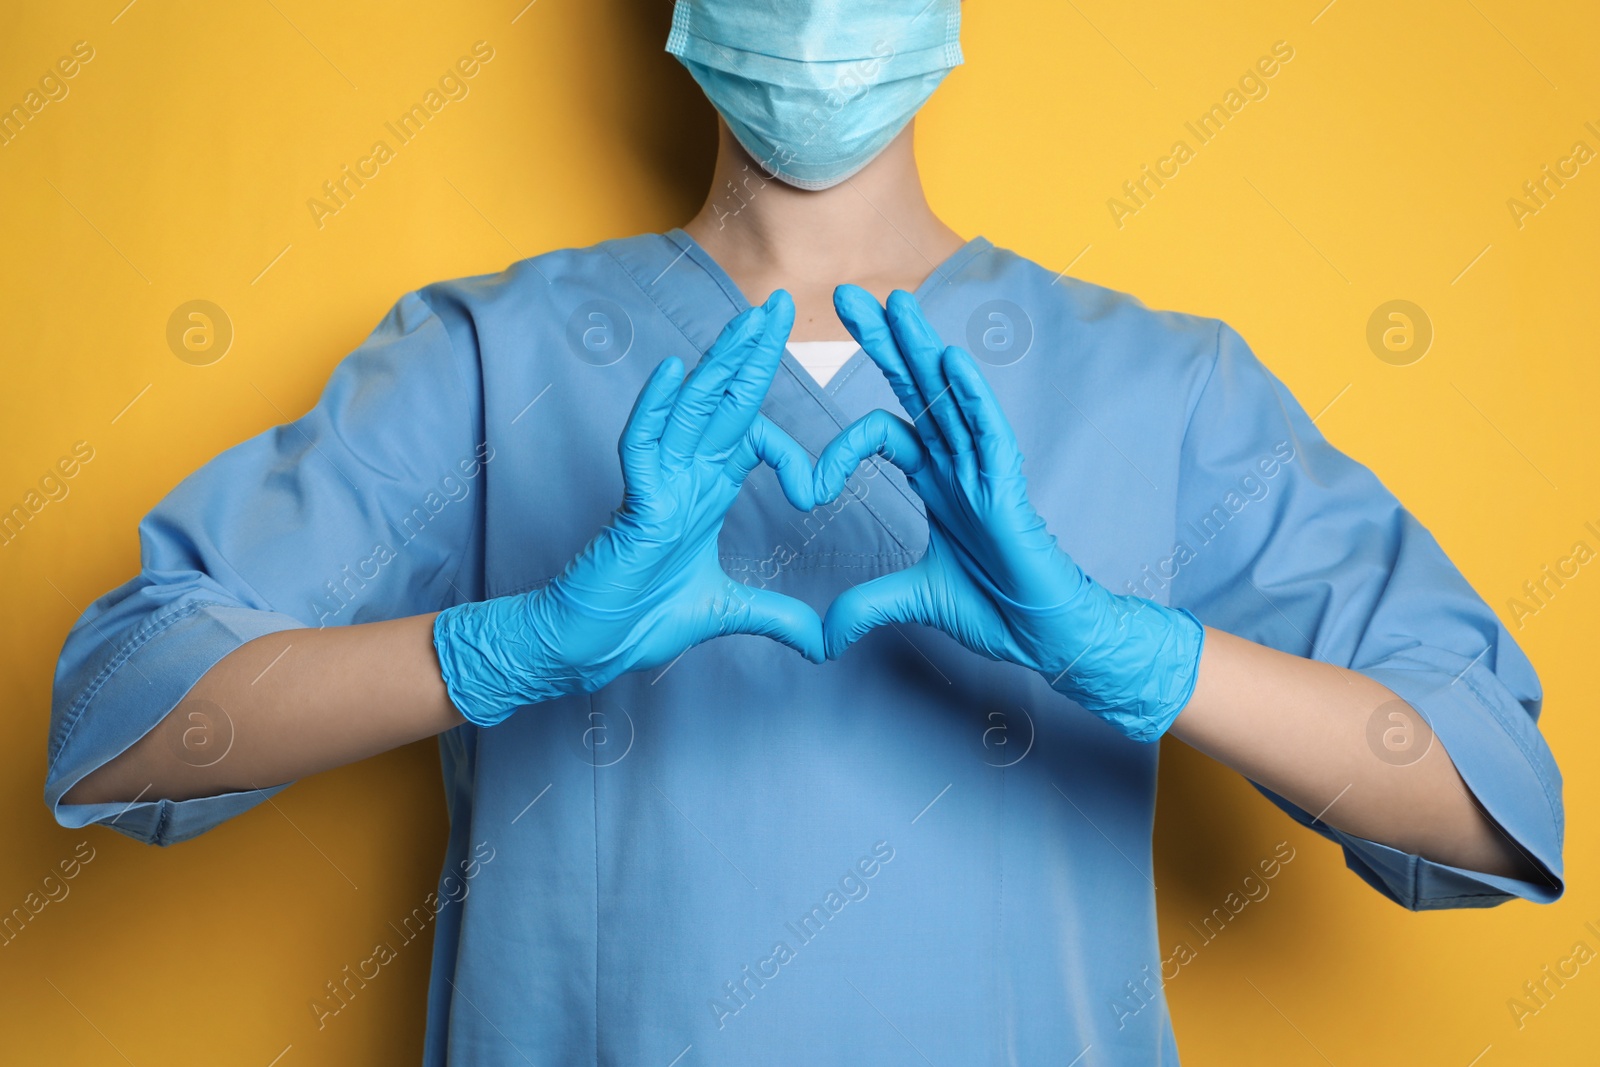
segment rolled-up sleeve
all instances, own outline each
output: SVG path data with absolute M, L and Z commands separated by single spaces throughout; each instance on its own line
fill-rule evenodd
M 1172 578 L 1171 603 L 1191 610 L 1207 625 L 1273 648 L 1358 671 L 1385 685 L 1422 716 L 1485 811 L 1540 872 L 1537 881 L 1523 881 L 1450 867 L 1333 829 L 1271 791 L 1262 791 L 1298 821 L 1342 845 L 1349 868 L 1380 892 L 1411 910 L 1492 905 L 1516 896 L 1546 903 L 1561 895 L 1564 821 L 1560 772 L 1537 726 L 1543 694 L 1530 661 L 1428 532 L 1368 469 L 1329 444 L 1297 401 L 1230 327 L 1220 324 L 1214 365 L 1194 401 L 1180 462 L 1177 574 Z
M 359 348 L 341 362 L 310 413 L 226 450 L 179 484 L 140 524 L 141 573 L 84 610 L 66 638 L 54 679 L 45 797 L 59 823 L 72 828 L 100 822 L 141 841 L 168 845 L 194 836 L 264 800 L 282 786 L 180 801 L 143 796 L 127 804 L 69 804 L 62 798 L 77 782 L 130 747 L 172 711 L 205 673 L 235 648 L 272 632 L 379 620 L 432 611 L 476 596 L 484 473 L 493 451 L 482 437 L 481 375 L 470 314 L 449 293 L 426 290 L 403 297 Z

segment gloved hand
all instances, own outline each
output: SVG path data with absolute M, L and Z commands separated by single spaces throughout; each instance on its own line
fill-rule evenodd
M 826 652 L 832 659 L 874 626 L 903 621 L 938 627 L 977 653 L 1039 670 L 1052 686 L 1136 741 L 1159 739 L 1188 701 L 1197 678 L 1205 630 L 1194 616 L 1138 597 L 1115 595 L 1093 580 L 1062 550 L 1028 500 L 1017 441 L 972 356 L 958 347 L 944 347 L 909 293 L 895 291 L 884 309 L 861 287 L 840 286 L 834 296 L 840 319 L 888 380 L 913 424 L 880 409 L 853 423 L 823 451 L 816 465 L 816 503 L 832 502 L 863 458 L 880 453 L 902 470 L 925 504 L 929 528 L 928 549 L 912 568 L 863 583 L 835 599 L 823 622 Z
M 773 592 L 746 586 L 731 579 L 718 564 L 717 535 L 743 481 L 760 460 L 772 465 L 795 506 L 810 509 L 812 469 L 806 452 L 758 413 L 781 358 L 795 315 L 790 295 L 780 289 L 762 306 L 734 318 L 685 382 L 683 362 L 671 357 L 657 367 L 640 393 L 618 444 L 626 492 L 611 521 L 552 582 L 539 590 L 448 608 L 435 619 L 434 642 L 450 698 L 465 717 L 480 725 L 494 725 L 520 706 L 575 692 L 596 690 L 624 672 L 668 665 L 686 650 L 714 636 L 737 633 L 764 635 L 787 644 L 815 663 L 823 660 L 820 618 L 807 604 Z

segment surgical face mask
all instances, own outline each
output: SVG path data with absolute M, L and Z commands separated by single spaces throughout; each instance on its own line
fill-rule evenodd
M 672 30 L 666 48 L 689 70 L 742 146 L 771 174 L 798 188 L 815 190 L 837 185 L 866 166 L 902 131 L 952 68 L 963 62 L 959 42 L 960 0 L 676 0 Z

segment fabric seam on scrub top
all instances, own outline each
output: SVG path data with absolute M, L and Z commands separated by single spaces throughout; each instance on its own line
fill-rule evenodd
M 640 282 L 639 278 L 629 269 L 628 265 L 619 258 L 612 249 L 608 247 L 605 252 L 612 260 L 633 283 L 640 292 L 690 345 L 693 349 L 697 347 L 693 340 L 676 320 Z M 738 301 L 734 300 L 721 280 L 713 273 L 707 270 L 694 254 L 695 250 L 699 248 L 698 242 L 694 242 L 691 235 L 691 244 L 682 247 L 683 254 L 694 260 L 695 264 L 718 289 L 722 290 L 725 297 L 737 314 L 739 301 L 748 302 L 740 293 Z M 905 551 L 911 551 L 909 544 L 891 524 L 875 509 L 869 504 L 864 503 L 869 512 L 874 515 L 885 529 L 901 546 Z M 838 419 L 833 417 L 826 407 L 822 407 L 823 413 L 838 429 L 843 429 Z M 667 235 L 660 235 L 671 244 L 678 245 L 678 241 Z M 776 420 L 771 420 L 788 434 L 788 429 Z M 907 499 L 911 503 L 911 495 L 896 487 Z M 817 398 L 806 390 L 813 403 L 818 403 Z M 770 413 L 767 418 L 772 419 Z M 816 460 L 814 454 L 811 459 Z M 811 450 L 807 449 L 809 455 Z M 791 433 L 791 437 L 796 436 Z
M 458 581 L 471 553 L 463 548 L 461 558 L 455 570 L 447 581 L 450 590 L 454 593 L 455 597 L 446 596 L 441 608 L 472 601 L 473 599 L 460 592 Z M 475 509 L 469 526 L 464 544 L 470 546 L 473 542 L 473 536 L 477 531 L 479 520 L 479 512 Z M 484 576 L 477 584 L 478 589 L 488 585 Z
M 61 739 L 58 755 L 64 754 L 83 712 L 113 675 L 141 648 L 155 636 L 205 606 L 227 607 L 232 606 L 210 601 L 188 601 L 162 613 L 157 613 L 140 625 L 121 648 L 117 650 L 68 709 L 67 716 L 68 726 Z M 53 759 L 47 773 L 55 768 Z
M 976 258 L 996 253 L 996 247 L 980 234 L 970 239 L 942 262 L 934 265 L 933 271 L 916 288 L 912 295 L 920 302 L 933 298 L 941 288 L 949 286 L 955 276 L 968 269 Z M 679 227 L 662 237 L 682 249 L 682 254 L 692 259 L 706 277 L 722 291 L 737 314 L 741 303 L 749 307 L 749 302 L 728 274 L 691 234 Z M 789 375 L 839 431 L 846 427 L 827 407 L 826 389 L 816 388 L 793 372 L 791 367 Z M 889 484 L 916 510 L 921 510 L 921 501 L 908 482 L 902 487 L 891 480 Z M 867 505 L 869 511 L 906 547 L 906 543 L 871 506 Z M 686 243 L 681 243 L 671 233 L 681 233 Z
M 476 393 L 480 415 L 480 425 L 474 428 L 479 439 L 488 442 L 488 399 L 485 395 L 482 379 L 483 349 L 482 337 L 474 317 L 469 313 L 464 315 L 472 334 L 479 369 Z M 473 390 L 462 372 L 460 355 L 456 348 L 449 326 L 421 290 L 414 290 L 415 294 L 444 332 L 446 343 L 451 353 L 451 367 L 464 394 L 471 394 Z M 478 528 L 480 513 L 486 518 L 486 502 L 482 509 L 474 508 L 464 544 L 470 545 Z M 458 580 L 471 553 L 463 550 L 460 561 L 448 581 L 449 587 L 459 595 Z M 479 589 L 486 584 L 486 574 L 480 576 Z M 464 597 L 459 603 L 472 599 Z
M 908 542 L 896 526 L 866 499 L 858 497 L 856 499 L 872 514 L 899 545 L 904 552 L 909 554 L 912 550 Z M 823 415 L 841 432 L 844 428 L 828 409 L 820 404 L 815 396 L 807 392 L 807 397 L 821 409 Z M 792 438 L 798 441 L 798 436 L 790 431 L 789 427 L 769 413 L 765 416 Z M 911 497 L 892 482 L 887 483 L 895 487 L 910 503 Z M 814 463 L 818 456 L 813 454 L 812 459 Z M 876 458 L 872 457 L 874 464 L 878 462 Z M 809 455 L 811 449 L 806 449 Z
M 858 361 L 847 371 L 841 375 L 836 375 L 823 387 L 829 392 L 836 395 L 841 387 L 864 366 L 872 363 L 869 355 L 866 359 Z M 863 347 L 862 352 L 866 354 Z
M 852 375 L 864 365 L 870 362 L 870 357 L 865 357 L 865 350 L 861 349 L 864 359 L 857 361 L 852 354 L 851 360 L 856 364 L 842 377 L 836 376 L 827 384 L 815 382 L 815 378 L 807 372 L 818 389 L 832 398 L 837 396 L 837 390 Z M 812 386 L 785 366 L 800 387 L 817 407 L 821 409 L 824 416 L 842 432 L 849 424 L 841 423 L 817 397 L 813 391 Z M 864 499 L 857 498 L 899 544 L 906 554 L 915 558 L 909 543 L 890 522 Z M 915 491 L 902 489 L 891 479 L 887 483 L 915 507 L 919 498 L 915 498 Z M 881 475 L 887 471 L 884 460 L 877 455 L 865 457 L 864 462 L 871 462 Z M 768 419 L 778 425 L 793 437 L 796 436 L 769 414 Z M 910 488 L 909 480 L 902 475 L 908 489 Z M 819 457 L 813 456 L 813 461 Z
M 1488 694 L 1479 688 L 1472 676 L 1475 670 L 1488 671 L 1479 661 L 1474 661 L 1460 677 L 1474 697 L 1489 713 L 1522 756 L 1540 785 L 1555 824 L 1564 832 L 1565 822 L 1547 781 L 1536 765 L 1517 730 L 1508 726 L 1497 707 L 1497 702 L 1488 698 Z
M 648 290 L 625 262 L 609 247 L 604 246 L 607 255 L 667 322 L 688 342 L 691 348 L 698 351 L 698 346 L 677 321 Z M 685 255 L 689 250 L 685 249 Z
M 997 858 L 998 870 L 996 941 L 992 951 L 997 955 L 1002 954 L 1005 941 L 1005 835 L 997 834 Z M 996 966 L 993 972 L 996 1000 L 1001 1006 L 1002 1014 L 999 1045 L 1002 1052 L 1010 1052 L 1010 1026 L 1009 999 L 1001 995 L 1000 984 L 1001 968 Z M 1005 808 L 1007 773 L 1008 768 L 1001 767 L 999 807 L 997 814 L 1000 825 L 1005 825 L 1006 812 Z
M 173 806 L 169 800 L 162 798 L 159 802 L 158 817 L 157 824 L 152 835 L 156 841 L 160 841 L 164 832 L 169 824 Z
M 157 802 L 160 806 L 161 813 L 152 843 L 164 847 L 183 843 L 196 838 L 215 827 L 204 825 L 189 832 L 169 835 L 163 841 L 162 836 L 170 822 L 169 815 L 176 811 L 178 802 L 163 799 Z M 259 792 L 263 799 L 268 799 L 299 779 L 259 790 L 251 789 L 249 793 Z M 232 795 L 243 795 L 246 791 L 240 791 L 232 794 L 219 794 L 211 797 L 193 798 L 199 800 L 209 800 Z
M 1191 401 L 1185 420 L 1183 432 L 1179 440 L 1178 456 L 1181 458 L 1187 451 L 1187 444 L 1198 409 L 1220 363 L 1220 341 L 1224 324 L 1221 320 L 1216 320 L 1213 356 L 1205 376 Z M 1176 543 L 1178 518 L 1176 503 L 1182 491 L 1182 486 L 1178 485 L 1175 492 L 1174 520 L 1173 535 Z
M 942 286 L 947 286 L 956 278 L 971 267 L 980 258 L 998 253 L 998 247 L 981 233 L 970 238 L 941 262 L 936 262 L 928 275 L 912 293 L 918 304 L 934 298 Z M 750 304 L 722 267 L 687 230 L 678 227 L 674 232 L 682 232 L 689 245 L 680 245 L 701 270 L 728 296 L 734 309 L 738 310 L 739 304 Z M 818 408 L 841 430 L 845 429 L 845 422 L 840 422 L 827 407 L 826 400 L 832 400 L 832 396 L 845 379 L 835 378 L 830 380 L 826 387 L 819 382 L 807 382 L 790 369 L 789 374 Z M 908 479 L 904 488 L 890 481 L 890 485 L 915 509 L 922 506 L 922 498 L 910 487 L 910 483 Z M 866 350 L 862 349 L 862 358 L 849 372 L 853 374 L 863 366 L 873 361 L 866 354 Z M 663 235 L 676 246 L 678 241 L 668 235 Z M 896 536 L 896 540 L 909 547 L 902 537 Z M 701 261 L 701 257 L 709 261 L 710 266 Z M 870 505 L 866 509 L 877 515 Z
M 840 380 L 840 374 L 846 365 L 854 362 L 858 367 L 860 362 L 855 360 L 856 353 L 865 351 L 852 337 L 846 340 L 800 341 L 789 341 L 786 346 L 788 352 L 823 392 L 831 392 L 832 386 Z M 832 365 L 833 371 L 825 380 L 818 377 L 817 373 L 801 354 L 803 352 L 825 366 Z M 848 350 L 844 360 L 835 360 L 836 353 Z
M 861 360 L 855 360 L 852 355 L 851 361 L 855 364 L 841 375 L 836 375 L 827 383 L 821 385 L 828 394 L 837 395 L 847 381 L 865 366 L 874 365 L 869 355 Z M 998 251 L 992 244 L 986 249 L 975 250 L 955 269 L 959 272 L 966 269 L 969 264 L 981 254 L 986 256 Z M 938 276 L 940 285 L 949 285 L 952 280 L 935 266 L 934 274 Z M 861 348 L 864 356 L 865 349 Z
M 981 256 L 992 256 L 1001 250 L 980 234 L 967 241 L 943 263 L 935 265 L 930 275 L 916 289 L 923 294 L 917 297 L 918 301 L 934 295 L 939 286 L 949 286 L 955 276 L 967 270 L 973 262 Z M 816 382 L 819 391 L 834 399 L 850 378 L 861 369 L 874 363 L 863 347 L 859 345 L 863 358 L 857 360 L 853 354 L 840 369 L 843 373 L 834 375 L 827 383 Z M 981 240 L 987 247 L 971 247 Z M 948 273 L 942 269 L 947 263 L 952 268 Z M 938 281 L 929 286 L 929 279 L 937 277 Z M 807 383 L 795 376 L 803 386 Z M 847 364 L 849 371 L 843 370 Z
M 212 830 L 215 826 L 203 824 L 186 832 L 171 834 L 167 832 L 173 815 L 181 805 L 194 803 L 203 804 L 213 801 L 259 794 L 261 799 L 267 800 L 300 780 L 295 779 L 274 786 L 233 791 L 177 801 L 166 799 L 147 800 L 126 804 L 118 815 L 103 823 L 97 820 L 89 825 L 104 825 L 135 840 L 161 847 L 168 847 L 192 840 Z M 148 836 L 127 831 L 117 825 L 118 820 L 138 803 L 157 806 L 157 823 Z
M 448 600 L 445 606 L 467 602 L 473 599 L 460 592 L 458 581 L 472 553 L 467 547 L 473 544 L 481 520 L 487 521 L 487 500 L 482 498 L 473 511 L 458 565 L 448 580 L 449 589 L 460 599 Z M 488 441 L 487 397 L 483 395 L 481 384 L 479 390 L 479 409 L 483 412 L 482 425 L 476 428 L 481 432 L 480 440 Z M 487 586 L 487 552 L 484 556 L 484 573 L 479 575 L 475 588 L 482 589 Z M 467 381 L 461 376 L 460 368 L 456 367 L 456 374 L 465 390 Z M 487 528 L 483 538 L 487 543 Z M 479 344 L 480 360 L 482 348 Z M 446 329 L 447 341 L 449 335 Z
M 780 369 L 784 370 L 807 393 L 819 392 L 825 394 L 830 392 L 830 384 L 839 380 L 838 372 L 843 369 L 844 364 L 840 364 L 826 383 L 820 380 L 790 347 L 797 342 L 789 342 L 785 349 L 785 355 L 805 373 L 802 377 L 788 362 L 780 362 Z M 844 363 L 850 363 L 856 359 L 853 351 Z
M 595 940 L 594 991 L 594 1034 L 595 1066 L 600 1067 L 600 962 L 601 957 L 600 938 L 600 853 L 598 799 L 598 768 L 591 752 L 591 788 L 593 820 L 594 876 L 594 918 Z M 592 691 L 587 694 L 589 714 L 588 721 L 593 724 L 595 695 Z
M 1419 911 L 1434 910 L 1445 910 L 1467 902 L 1487 900 L 1510 900 L 1517 899 L 1515 894 L 1504 892 L 1495 892 L 1480 894 L 1471 894 L 1446 897 L 1431 898 L 1424 900 L 1415 896 L 1418 889 L 1414 888 L 1412 902 L 1414 906 L 1411 910 Z M 1420 864 L 1416 865 L 1420 872 Z

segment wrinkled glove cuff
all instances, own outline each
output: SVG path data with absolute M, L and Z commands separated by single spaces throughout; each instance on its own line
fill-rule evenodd
M 434 622 L 433 641 L 449 698 L 464 717 L 480 727 L 500 724 L 520 707 L 562 696 L 582 687 L 575 672 L 549 669 L 551 664 L 528 661 L 541 658 L 529 655 L 530 650 L 545 646 L 538 638 L 527 598 L 535 594 L 523 594 L 454 606 L 439 613 Z
M 1144 743 L 1157 741 L 1166 732 L 1190 700 L 1196 685 L 1204 642 L 1204 627 L 1189 610 L 1170 608 L 1142 598 L 1109 594 L 1115 609 L 1102 617 L 1104 631 L 1093 635 L 1066 666 L 1045 674 L 1054 690 L 1068 696 L 1132 740 Z

